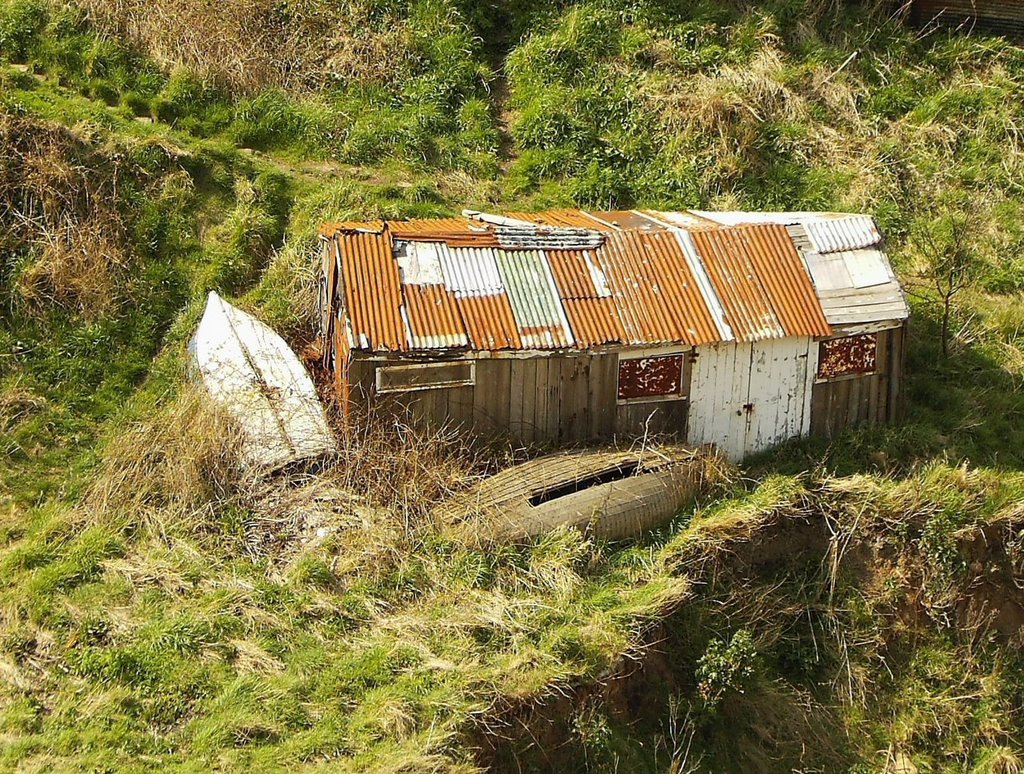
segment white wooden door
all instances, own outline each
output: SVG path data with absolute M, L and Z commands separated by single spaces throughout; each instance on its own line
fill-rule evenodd
M 790 438 L 806 435 L 810 426 L 811 387 L 816 366 L 816 348 L 810 339 L 787 338 L 750 343 L 717 344 L 698 348 L 692 374 L 687 439 L 694 444 L 713 443 L 731 460 L 738 461 L 751 454 L 768 449 Z
M 744 409 L 749 391 L 749 376 L 752 348 L 751 343 L 721 343 L 698 348 L 692 370 L 689 411 L 687 421 L 687 440 L 694 444 L 715 444 L 729 460 L 739 461 L 745 454 L 747 416 Z
M 810 339 L 800 338 L 788 338 L 755 342 L 752 347 L 749 389 L 747 403 L 747 428 L 744 453 L 751 454 L 771 448 L 791 438 L 807 435 L 810 427 L 811 388 L 814 371 L 809 369 L 812 349 L 817 352 Z

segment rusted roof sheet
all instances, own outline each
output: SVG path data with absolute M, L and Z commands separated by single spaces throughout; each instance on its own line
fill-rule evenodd
M 502 280 L 508 294 L 523 346 L 532 349 L 562 348 L 572 346 L 574 339 L 562 307 L 551 271 L 543 252 L 526 250 L 508 251 L 500 250 L 495 252 Z
M 626 342 L 626 335 L 605 276 L 591 251 L 553 251 L 546 254 L 552 270 L 566 314 L 578 346 L 587 347 Z
M 825 319 L 809 276 L 784 227 L 770 224 L 693 232 L 692 237 L 724 309 L 726 320 L 738 340 L 748 341 L 789 336 L 807 336 L 828 335 L 832 330 Z
M 465 347 L 470 343 L 453 293 L 442 285 L 414 285 L 406 284 L 402 286 L 404 304 L 403 309 L 409 330 L 412 349 L 441 349 Z
M 850 320 L 847 284 L 857 287 L 878 280 L 880 261 L 844 263 L 844 282 L 829 288 L 808 267 L 826 276 L 832 256 L 859 258 L 863 250 L 822 255 L 812 251 L 806 223 L 778 224 L 802 213 L 766 213 L 761 224 L 728 227 L 709 224 L 695 215 L 646 211 L 588 213 L 555 211 L 544 213 L 441 219 L 395 223 L 334 223 L 344 268 L 343 283 L 353 348 L 374 351 L 471 347 L 480 350 L 586 347 L 623 343 L 639 346 L 676 343 L 694 345 L 723 341 L 831 334 L 829 320 Z M 523 230 L 527 241 L 515 250 L 498 247 L 501 230 Z M 528 249 L 531 240 L 552 237 L 548 249 Z M 535 232 L 523 221 L 530 217 L 544 221 Z M 676 223 L 700 223 L 700 228 L 680 228 Z M 896 280 L 888 269 L 885 291 Z M 582 239 L 592 247 L 570 249 Z M 831 315 L 821 309 L 827 294 Z
M 530 212 L 519 212 L 507 213 L 506 217 L 542 225 L 589 229 L 601 231 L 613 231 L 614 229 L 606 223 L 584 211 L 567 209 Z
M 617 309 L 630 344 L 679 342 L 697 345 L 721 340 L 715 322 L 678 241 L 671 232 L 646 232 L 631 231 L 611 234 L 603 247 L 595 253 L 600 266 L 608 280 Z
M 345 298 L 355 347 L 375 351 L 400 351 L 409 347 L 400 313 L 401 295 L 398 265 L 393 256 L 390 238 L 385 234 L 357 233 L 341 233 L 336 240 L 343 259 Z
M 494 351 L 508 349 L 518 350 L 523 348 L 508 296 L 503 291 L 500 293 L 457 297 L 456 302 L 463 319 L 473 350 Z
M 606 297 L 611 295 L 605 275 L 598 266 L 590 251 L 551 251 L 546 254 L 562 298 L 591 298 Z
M 614 301 L 611 297 L 601 297 L 597 298 L 569 298 L 561 300 L 578 346 L 583 348 L 614 344 L 626 343 L 627 336 Z

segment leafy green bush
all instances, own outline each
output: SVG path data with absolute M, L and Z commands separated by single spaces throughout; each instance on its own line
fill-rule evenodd
M 755 674 L 758 654 L 750 631 L 742 629 L 734 634 L 727 644 L 724 640 L 714 640 L 710 642 L 704 654 L 699 660 L 696 672 L 698 683 L 698 690 L 707 710 L 713 711 L 729 692 L 743 693 L 748 687 Z

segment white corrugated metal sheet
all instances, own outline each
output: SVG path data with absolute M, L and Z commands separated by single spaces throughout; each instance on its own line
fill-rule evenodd
M 458 296 L 491 295 L 503 292 L 504 288 L 497 262 L 496 251 L 491 248 L 447 248 L 441 254 L 441 267 L 445 285 Z
M 846 250 L 854 250 L 880 244 L 882 239 L 872 217 L 864 215 L 848 215 L 840 217 L 821 217 L 809 219 L 803 222 L 813 247 L 819 252 L 832 252 Z

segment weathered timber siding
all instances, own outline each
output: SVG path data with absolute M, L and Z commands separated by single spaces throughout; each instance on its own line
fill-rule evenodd
M 911 22 L 920 26 L 935 22 L 947 26 L 954 26 L 969 30 L 976 29 L 986 32 L 1005 35 L 1009 37 L 1020 37 L 1024 32 L 1024 4 L 1002 0 L 914 0 L 911 9 Z
M 831 437 L 846 429 L 866 425 L 897 422 L 902 416 L 903 406 L 902 381 L 905 352 L 905 326 L 878 332 L 877 367 L 876 373 L 850 376 L 816 382 L 813 388 L 811 408 L 811 434 Z
M 408 361 L 366 359 L 354 354 L 348 372 L 352 402 L 421 427 L 461 427 L 485 437 L 505 437 L 527 444 L 563 444 L 647 435 L 670 435 L 683 438 L 686 425 L 686 399 L 619 402 L 617 398 L 618 354 L 578 354 L 517 358 L 483 358 L 475 360 L 475 385 L 471 386 L 376 394 L 375 369 Z M 683 385 L 690 383 L 689 359 L 684 357 Z

